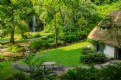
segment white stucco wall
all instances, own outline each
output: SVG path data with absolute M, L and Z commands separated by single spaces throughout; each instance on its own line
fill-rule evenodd
M 108 57 L 113 57 L 114 58 L 115 49 L 116 48 L 108 45 L 105 45 L 104 54 Z

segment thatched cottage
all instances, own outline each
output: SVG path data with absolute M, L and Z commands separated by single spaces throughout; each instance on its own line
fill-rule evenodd
M 121 59 L 121 11 L 114 11 L 110 13 L 106 18 L 101 21 L 100 22 L 90 33 L 88 36 L 88 38 L 94 41 L 95 43 L 94 42 L 94 47 L 98 52 L 102 52 L 103 53 L 108 57 L 112 58 Z

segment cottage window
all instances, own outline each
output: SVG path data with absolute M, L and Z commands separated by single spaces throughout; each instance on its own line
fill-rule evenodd
M 101 27 L 100 30 L 103 31 L 107 31 L 107 27 Z
M 106 45 L 102 44 L 97 43 L 95 47 L 96 51 L 99 52 L 103 53 L 104 51 L 105 46 Z

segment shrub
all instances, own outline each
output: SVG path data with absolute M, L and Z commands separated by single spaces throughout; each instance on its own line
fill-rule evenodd
M 30 33 L 26 33 L 22 36 L 24 39 L 28 39 L 32 38 L 32 35 Z
M 41 40 L 36 40 L 31 42 L 30 43 L 29 48 L 32 49 L 37 50 L 41 49 L 45 49 L 49 47 L 50 47 L 49 41 Z
M 75 41 L 76 37 L 74 34 L 69 34 L 71 35 L 66 35 L 65 38 L 66 43 L 67 42 L 71 42 Z
M 115 58 L 114 57 L 110 57 L 110 58 L 107 59 L 109 60 L 115 60 Z
M 45 40 L 41 39 L 42 40 L 36 40 L 29 43 L 29 48 L 33 50 L 45 49 L 49 48 L 56 47 L 56 43 L 55 45 L 54 40 L 53 38 L 49 38 Z M 66 43 L 64 41 L 58 40 L 57 46 L 58 45 L 64 45 Z
M 50 47 L 50 45 L 48 41 L 47 41 L 43 41 L 43 47 L 42 45 L 43 49 L 45 49 Z
M 94 66 L 87 68 L 78 67 L 70 70 L 69 70 L 64 74 L 63 74 L 59 77 L 63 80 L 121 80 L 121 75 L 120 77 L 121 73 L 121 63 L 115 63 L 115 64 L 104 66 L 103 65 L 100 69 L 96 68 L 92 67 Z
M 26 75 L 26 74 L 18 72 L 19 73 L 14 74 L 13 76 L 6 79 L 7 80 L 30 80 Z
M 20 46 L 21 45 L 16 44 L 15 45 L 9 46 L 8 51 L 14 53 L 20 52 L 24 50 L 25 49 Z
M 42 65 L 42 60 L 39 59 L 41 58 L 34 59 L 36 55 L 32 54 L 31 54 L 27 56 L 26 55 L 25 59 L 22 60 L 24 64 L 18 63 L 14 63 L 12 66 L 13 68 L 19 71 L 19 74 L 12 76 L 14 77 L 10 80 L 15 80 L 13 79 L 18 80 L 58 80 L 54 78 L 56 78 L 56 74 L 54 73 L 52 73 L 51 69 L 45 67 L 44 69 Z M 19 78 L 21 79 L 18 79 Z
M 60 39 L 68 43 L 77 41 L 81 39 L 81 35 L 79 33 L 75 32 L 67 32 L 62 36 L 61 35 Z
M 45 41 L 49 43 L 50 43 L 54 42 L 54 38 L 49 38 Z
M 37 40 L 30 42 L 29 47 L 31 49 L 33 49 L 37 50 L 41 48 L 43 46 L 43 42 L 40 40 Z
M 99 70 L 93 67 L 91 68 L 84 68 L 78 67 L 71 70 L 68 70 L 67 73 L 61 75 L 60 78 L 63 80 L 96 80 L 96 76 L 98 71 Z
M 65 35 L 63 38 L 64 41 L 70 43 L 70 42 L 74 42 L 76 40 L 76 36 L 73 34 L 68 34 L 70 35 Z
M 34 38 L 42 37 L 41 36 L 38 32 L 38 34 L 33 35 Z
M 61 45 L 65 45 L 65 41 L 59 40 L 58 40 L 57 44 L 58 46 Z
M 113 63 L 115 64 L 104 66 L 106 67 L 102 67 L 102 68 L 98 73 L 98 77 L 103 80 L 121 80 L 121 63 Z
M 82 55 L 81 58 L 81 62 L 89 64 L 92 63 L 104 63 L 106 61 L 106 57 L 105 54 L 101 53 L 89 53 L 86 55 Z
M 86 54 L 95 52 L 94 49 L 86 47 L 85 47 L 81 49 L 81 53 L 84 55 L 86 55 Z

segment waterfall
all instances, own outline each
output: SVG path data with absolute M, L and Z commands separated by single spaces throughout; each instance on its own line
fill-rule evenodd
M 32 31 L 35 32 L 36 30 L 36 16 L 34 14 L 32 17 Z

